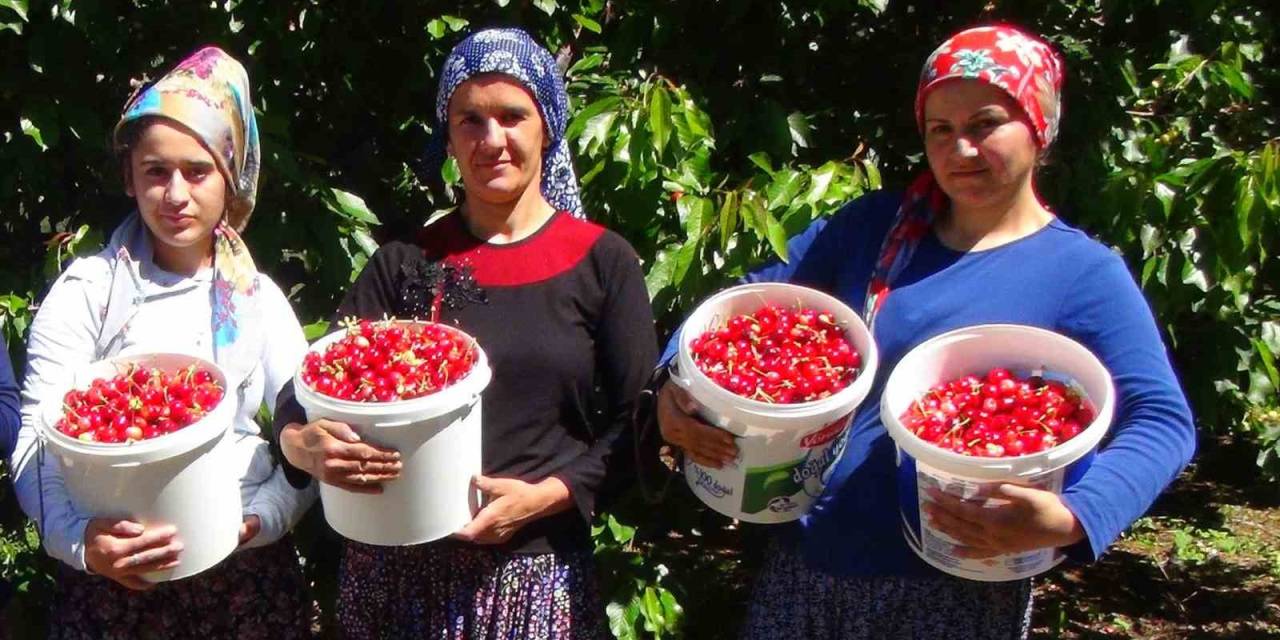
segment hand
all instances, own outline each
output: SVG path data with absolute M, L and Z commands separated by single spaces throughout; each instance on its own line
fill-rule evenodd
M 400 453 L 393 450 L 362 442 L 359 436 L 347 424 L 321 419 L 304 425 L 292 423 L 283 428 L 280 435 L 281 450 L 289 462 L 325 483 L 356 493 L 378 494 L 382 492 L 381 483 L 397 478 L 401 470 Z
M 696 417 L 697 402 L 686 392 L 671 382 L 667 382 L 659 391 L 657 419 L 663 439 L 670 444 L 684 450 L 685 454 L 697 464 L 711 468 L 720 468 L 734 462 L 738 455 L 738 448 L 731 433 L 707 424 Z
M 486 496 L 486 504 L 465 527 L 452 537 L 478 544 L 499 544 L 506 541 L 523 526 L 534 520 L 566 510 L 572 506 L 571 495 L 567 486 L 559 478 L 551 477 L 534 484 L 515 479 L 495 478 L 478 475 L 473 479 L 475 487 Z
M 932 489 L 927 492 L 933 502 L 925 502 L 924 509 L 932 526 L 960 543 L 953 552 L 959 557 L 978 559 L 1044 548 L 1064 547 L 1084 539 L 1085 533 L 1076 517 L 1056 493 L 1002 482 L 986 496 L 992 499 L 991 506 L 985 507 L 979 502 L 964 501 L 957 497 Z
M 261 518 L 257 515 L 251 514 L 245 516 L 242 523 L 239 534 L 239 546 L 243 546 L 252 540 L 261 530 Z
M 172 526 L 146 527 L 134 521 L 105 518 L 94 518 L 89 521 L 84 534 L 86 567 L 92 572 L 110 579 L 130 589 L 141 591 L 151 589 L 155 586 L 141 578 L 141 574 L 175 568 L 184 545 L 175 538 L 177 529 Z

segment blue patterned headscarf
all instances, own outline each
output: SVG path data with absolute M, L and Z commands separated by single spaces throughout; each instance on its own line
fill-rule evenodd
M 448 108 L 451 97 L 459 86 L 474 76 L 489 73 L 501 73 L 512 77 L 532 93 L 539 107 L 549 144 L 543 155 L 540 189 L 547 201 L 558 210 L 568 211 L 577 217 L 584 217 L 578 182 L 564 135 L 569 117 L 569 105 L 564 83 L 553 56 L 522 30 L 505 28 L 483 30 L 470 35 L 452 49 L 441 71 L 435 111 L 437 126 L 427 158 L 428 171 L 437 172 L 443 162 L 448 128 Z

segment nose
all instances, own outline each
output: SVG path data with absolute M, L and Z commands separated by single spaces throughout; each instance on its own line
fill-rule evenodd
M 971 142 L 967 136 L 960 136 L 956 138 L 956 152 L 963 158 L 974 158 L 978 157 L 979 153 L 976 145 Z
M 503 147 L 505 139 L 500 123 L 494 118 L 488 118 L 485 122 L 485 127 L 484 134 L 481 141 L 486 146 L 490 148 L 499 149 Z
M 173 205 L 181 205 L 186 203 L 189 199 L 189 185 L 182 174 L 181 170 L 176 170 L 171 173 L 170 178 L 166 186 L 164 195 L 166 204 Z

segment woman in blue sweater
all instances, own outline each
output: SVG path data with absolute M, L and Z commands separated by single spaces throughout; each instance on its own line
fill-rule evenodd
M 913 347 L 945 331 L 982 323 L 1016 323 L 1052 329 L 1080 341 L 1105 362 L 1120 397 L 1111 436 L 1084 477 L 1061 495 L 1006 483 L 997 490 L 1009 504 L 981 511 L 952 500 L 926 512 L 936 527 L 960 541 L 968 558 L 1059 546 L 1076 559 L 1096 560 L 1127 526 L 1142 515 L 1191 458 L 1196 443 L 1192 417 L 1147 304 L 1119 256 L 1061 220 L 1037 198 L 1034 170 L 1057 132 L 1062 67 L 1057 54 L 1038 38 L 1004 25 L 964 30 L 939 47 L 925 64 L 916 99 L 916 113 L 930 168 L 904 194 L 874 193 L 851 202 L 833 217 L 817 222 L 789 243 L 790 263 L 771 265 L 747 277 L 749 281 L 790 281 L 830 292 L 866 314 L 883 358 L 874 388 L 851 423 L 842 456 L 834 463 L 826 489 L 806 516 L 782 531 L 757 582 L 744 632 L 746 638 L 1020 638 L 1026 635 L 1031 609 L 1031 580 L 997 583 L 966 581 L 936 571 L 912 554 L 902 535 L 897 506 L 894 445 L 880 420 L 878 397 L 893 366 Z M 669 383 L 659 395 L 659 421 L 664 437 L 698 463 L 718 467 L 737 453 L 731 436 L 692 418 L 693 401 Z

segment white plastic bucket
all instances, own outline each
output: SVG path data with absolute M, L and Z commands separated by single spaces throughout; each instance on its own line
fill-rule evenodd
M 1011 482 L 1059 493 L 1076 482 L 1092 463 L 1097 446 L 1110 427 L 1115 405 L 1115 390 L 1108 370 L 1087 348 L 1064 336 L 1044 329 L 1020 325 L 996 324 L 963 328 L 939 335 L 915 347 L 899 361 L 887 381 L 881 400 L 881 418 L 897 447 L 899 504 L 904 534 L 909 545 L 925 562 L 951 575 L 979 581 L 1010 581 L 1034 576 L 1055 566 L 1065 558 L 1060 549 L 1043 549 L 980 560 L 960 558 L 953 554 L 956 541 L 931 527 L 921 515 L 929 487 L 963 498 L 991 502 L 980 497 L 1000 482 Z M 1082 392 L 1096 412 L 1096 419 L 1077 436 L 1060 445 L 1038 453 L 1008 458 L 972 457 L 944 450 L 915 436 L 898 419 L 914 401 L 935 384 L 972 374 L 979 375 L 994 367 L 1005 367 L 1021 378 L 1043 369 L 1045 379 L 1059 380 Z
M 225 391 L 223 399 L 202 419 L 176 432 L 132 443 L 104 443 L 79 441 L 55 429 L 63 413 L 62 400 L 65 391 L 42 405 L 41 436 L 61 466 L 65 485 L 78 510 L 96 517 L 128 518 L 149 527 L 173 524 L 184 547 L 177 568 L 145 574 L 143 578 L 151 582 L 169 581 L 195 575 L 218 564 L 236 549 L 243 517 L 239 479 L 234 470 L 232 423 L 235 405 L 223 371 L 214 363 L 188 355 L 164 353 L 121 356 L 96 362 L 75 373 L 73 388 L 86 389 L 95 378 L 111 378 L 133 364 L 174 372 L 194 364 L 210 371 Z
M 321 482 L 320 493 L 326 520 L 333 529 L 348 539 L 374 545 L 400 546 L 417 544 L 443 538 L 461 529 L 472 519 L 479 506 L 471 478 L 481 472 L 481 394 L 492 378 L 485 353 L 476 344 L 477 358 L 471 370 L 461 379 L 437 393 L 408 400 L 385 403 L 351 402 L 318 394 L 302 381 L 300 368 L 294 380 L 296 397 L 311 421 L 323 418 L 348 424 L 367 442 L 400 451 L 402 468 L 398 479 L 384 483 L 382 494 L 358 494 Z M 323 353 L 329 345 L 341 339 L 347 332 L 343 330 L 329 334 L 312 345 L 311 351 Z M 472 337 L 454 329 L 473 343 Z
M 684 323 L 677 359 L 679 371 L 671 379 L 687 390 L 699 405 L 698 414 L 704 421 L 733 433 L 740 453 L 733 463 L 717 470 L 686 460 L 686 479 L 694 494 L 719 513 L 748 522 L 768 524 L 792 521 L 804 514 L 826 485 L 828 467 L 840 454 L 849 420 L 872 386 L 878 362 L 877 350 L 868 328 L 853 310 L 829 294 L 788 283 L 761 283 L 736 286 L 719 293 L 700 305 Z M 768 304 L 784 307 L 801 306 L 831 313 L 846 330 L 847 338 L 861 356 L 862 368 L 853 384 L 822 400 L 793 404 L 773 404 L 744 398 L 719 386 L 698 369 L 689 350 L 689 343 L 708 329 L 719 326 L 735 315 L 751 313 Z

